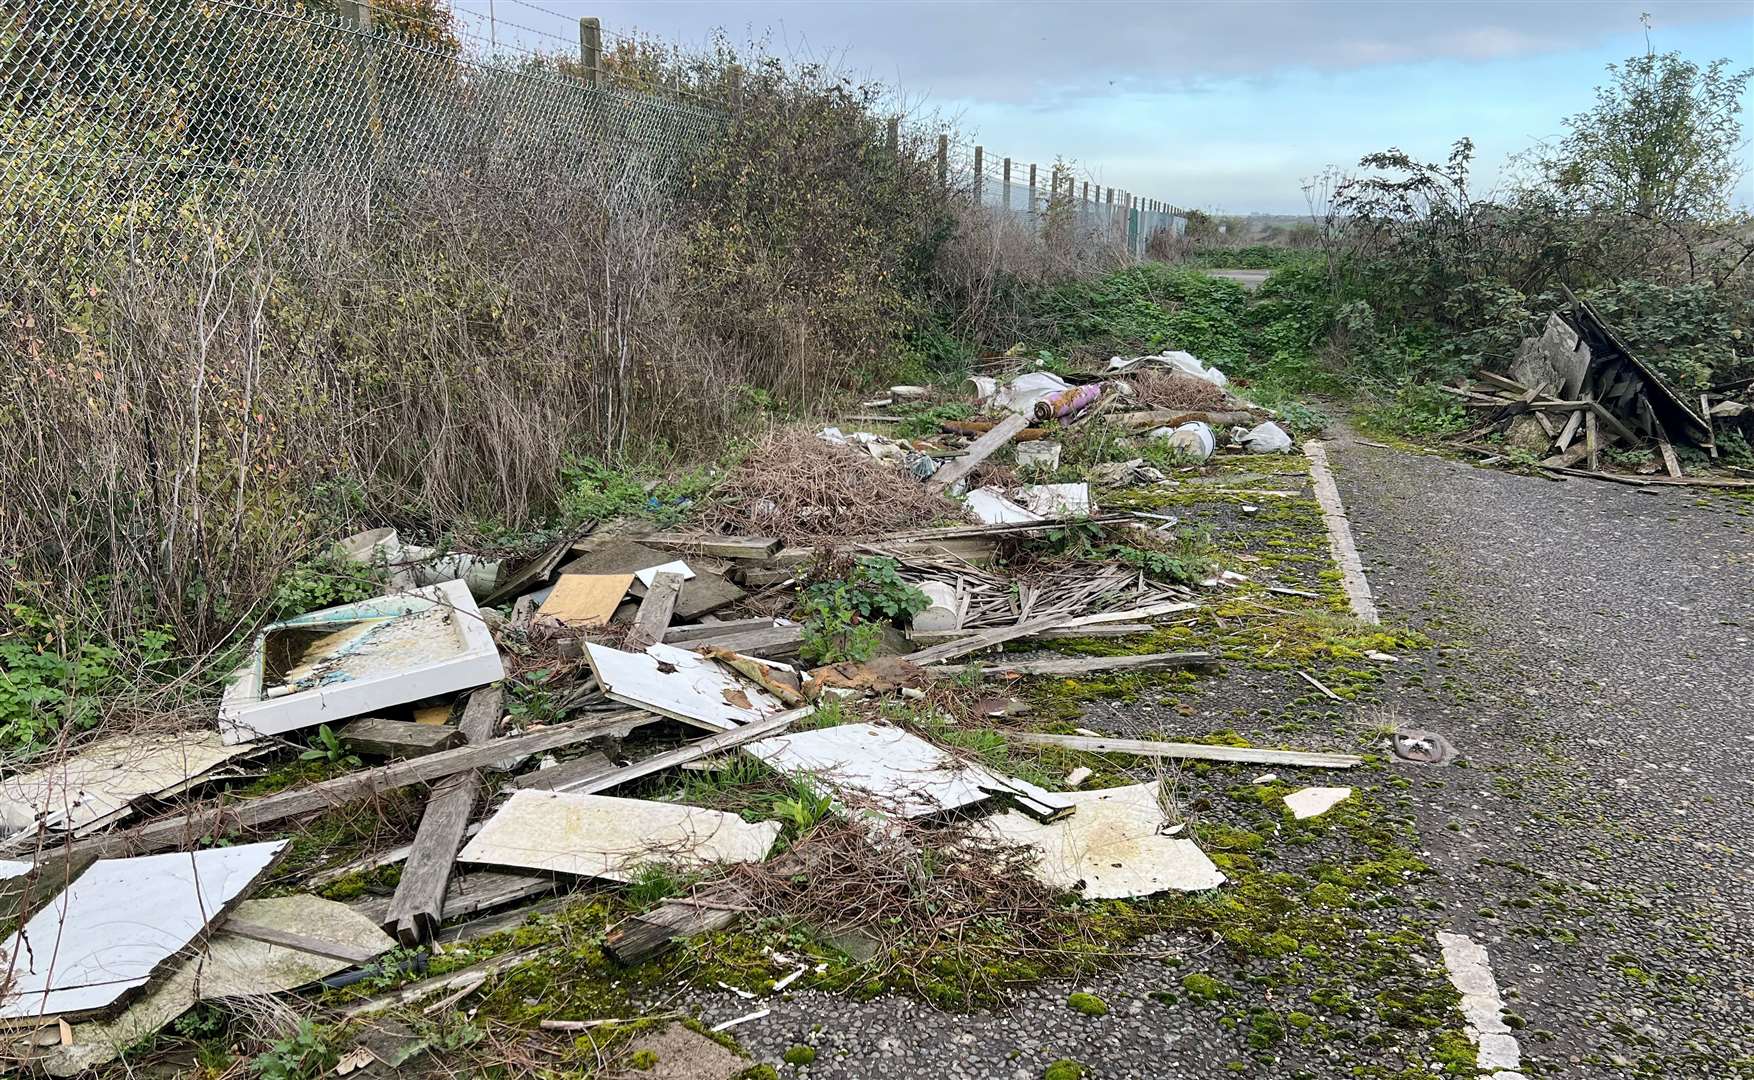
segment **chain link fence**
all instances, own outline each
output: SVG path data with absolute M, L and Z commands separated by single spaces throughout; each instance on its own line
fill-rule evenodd
M 300 212 L 310 213 L 313 190 L 339 203 L 436 170 L 465 170 L 516 186 L 587 160 L 602 171 L 642 178 L 671 175 L 722 126 L 724 114 L 701 102 L 591 84 L 554 56 L 471 58 L 445 26 L 382 15 L 357 21 L 289 0 L 41 0 L 0 14 L 0 266 L 19 273 L 48 272 L 121 250 L 137 253 L 167 241 L 191 214 L 215 221 L 239 205 L 270 216 L 297 195 Z
M 0 269 L 29 280 L 79 281 L 83 270 L 121 254 L 136 258 L 175 248 L 190 221 L 221 222 L 240 210 L 296 235 L 299 219 L 342 207 L 369 214 L 401 185 L 452 172 L 517 186 L 587 168 L 644 190 L 683 178 L 690 158 L 722 130 L 731 106 L 690 91 L 637 78 L 626 86 L 597 60 L 570 57 L 558 35 L 543 53 L 481 40 L 465 20 L 421 17 L 415 8 L 342 0 L 322 11 L 319 0 L 37 0 L 0 7 Z M 947 182 L 1014 226 L 1138 258 L 1154 232 L 1177 231 L 1182 218 L 1166 204 L 1115 198 L 1114 188 L 1074 191 L 1069 169 L 1034 188 L 990 156 L 971 160 L 960 145 Z

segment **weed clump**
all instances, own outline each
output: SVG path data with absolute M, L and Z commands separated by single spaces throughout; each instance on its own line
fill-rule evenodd
M 782 1060 L 787 1064 L 795 1066 L 803 1066 L 811 1064 L 816 1060 L 817 1052 L 813 1047 L 803 1044 L 795 1044 L 786 1050 L 782 1056 Z

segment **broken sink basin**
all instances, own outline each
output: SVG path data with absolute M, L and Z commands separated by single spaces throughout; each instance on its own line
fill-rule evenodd
M 235 673 L 223 696 L 219 717 L 222 736 L 227 744 L 341 720 L 412 701 L 483 685 L 504 678 L 498 650 L 465 582 L 455 580 L 408 592 L 322 610 L 270 625 L 257 636 L 248 662 Z

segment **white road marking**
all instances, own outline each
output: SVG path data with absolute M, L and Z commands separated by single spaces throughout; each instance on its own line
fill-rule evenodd
M 1303 450 L 1310 463 L 1316 498 L 1321 508 L 1328 529 L 1331 552 L 1342 573 L 1342 582 L 1354 615 L 1364 621 L 1375 624 L 1380 621 L 1340 497 L 1328 464 L 1325 449 L 1320 442 L 1306 442 Z
M 1467 1033 L 1477 1046 L 1477 1065 L 1481 1071 L 1491 1073 L 1491 1080 L 1525 1080 L 1520 1072 L 1520 1046 L 1503 1018 L 1503 1004 L 1485 946 L 1462 934 L 1439 932 L 1437 936 L 1450 980 L 1462 996 L 1460 1007 L 1465 1019 Z

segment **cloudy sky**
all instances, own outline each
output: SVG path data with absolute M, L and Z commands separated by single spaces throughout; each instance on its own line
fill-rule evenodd
M 1329 165 L 1349 166 L 1370 151 L 1396 145 L 1428 160 L 1442 157 L 1456 137 L 1471 136 L 1479 147 L 1480 175 L 1488 188 L 1509 155 L 1562 133 L 1561 118 L 1587 107 L 1607 63 L 1644 51 L 1640 12 L 1649 12 L 1653 47 L 1701 61 L 1727 56 L 1740 67 L 1754 66 L 1754 0 L 1591 0 L 1307 2 L 838 2 L 607 0 L 452 0 L 468 36 L 522 48 L 556 49 L 575 41 L 579 15 L 599 16 L 607 34 L 641 32 L 689 47 L 702 45 L 717 28 L 739 42 L 765 39 L 780 56 L 819 60 L 900 88 L 910 104 L 951 118 L 992 156 L 1049 164 L 1057 156 L 1073 160 L 1089 179 L 1180 205 L 1230 212 L 1303 212 L 1301 181 Z M 1737 190 L 1741 203 L 1754 203 L 1754 177 Z

